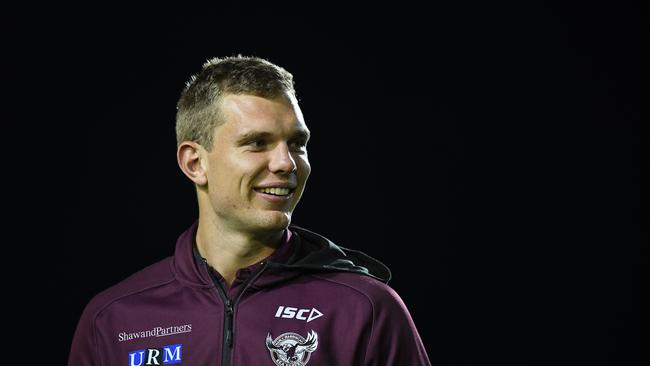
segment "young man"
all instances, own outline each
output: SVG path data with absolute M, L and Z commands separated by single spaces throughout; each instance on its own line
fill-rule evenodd
M 338 246 L 322 236 L 291 224 L 292 213 L 300 199 L 311 170 L 307 155 L 307 143 L 310 135 L 295 95 L 292 75 L 281 67 L 259 58 L 238 56 L 211 60 L 189 81 L 179 100 L 176 125 L 178 163 L 182 171 L 195 184 L 199 209 L 198 220 L 179 237 L 174 255 L 139 272 L 94 297 L 87 306 L 77 327 L 69 359 L 69 366 L 111 365 L 130 366 L 171 364 L 196 365 L 274 365 L 283 366 L 322 365 L 352 366 L 369 365 L 431 365 L 408 310 L 400 298 L 387 284 L 391 274 L 386 266 L 361 252 Z

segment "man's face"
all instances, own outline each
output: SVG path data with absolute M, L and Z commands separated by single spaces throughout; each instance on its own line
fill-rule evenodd
M 292 213 L 300 198 L 311 170 L 307 155 L 306 146 L 309 134 L 300 109 L 295 98 L 283 97 L 270 99 L 249 95 L 226 95 L 222 101 L 221 109 L 225 122 L 215 129 L 212 151 L 207 153 L 207 187 L 210 203 L 220 223 L 232 229 L 251 231 L 263 231 L 284 229 L 289 225 Z

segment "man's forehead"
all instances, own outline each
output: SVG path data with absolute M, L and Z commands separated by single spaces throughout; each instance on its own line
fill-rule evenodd
M 264 98 L 251 95 L 228 95 L 224 98 L 221 110 L 224 127 L 233 133 L 240 134 L 248 134 L 253 132 L 268 133 L 286 133 L 309 134 L 309 130 L 304 121 L 303 116 L 297 104 L 292 102 L 287 98 L 282 97 L 274 98 Z

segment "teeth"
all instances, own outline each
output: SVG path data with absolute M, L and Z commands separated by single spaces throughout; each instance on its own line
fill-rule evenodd
M 278 188 L 275 187 L 271 188 L 262 188 L 258 190 L 259 192 L 276 195 L 281 196 L 289 195 L 290 189 L 286 188 Z

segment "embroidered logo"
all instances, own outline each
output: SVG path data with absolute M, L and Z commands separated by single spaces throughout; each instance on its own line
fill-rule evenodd
M 318 336 L 316 332 L 312 330 L 308 334 L 306 339 L 296 333 L 289 332 L 281 335 L 274 339 L 270 333 L 267 334 L 266 341 L 266 345 L 270 353 L 271 358 L 274 363 L 279 366 L 303 366 L 307 364 L 312 353 L 317 350 L 318 342 Z
M 279 306 L 275 314 L 275 318 L 282 318 L 304 320 L 302 321 L 310 322 L 324 315 L 320 311 L 315 308 L 307 309 L 300 309 L 295 307 L 291 307 Z

